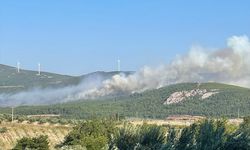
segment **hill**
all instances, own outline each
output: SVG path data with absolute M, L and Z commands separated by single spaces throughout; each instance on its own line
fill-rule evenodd
M 0 94 L 3 93 L 15 93 L 29 89 L 38 88 L 59 88 L 76 85 L 90 78 L 94 78 L 98 76 L 103 80 L 110 78 L 114 75 L 119 73 L 121 73 L 116 71 L 110 72 L 106 72 L 100 71 L 79 76 L 75 76 L 63 75 L 53 73 L 45 72 L 41 72 L 41 75 L 38 75 L 37 71 L 23 70 L 23 69 L 18 73 L 17 74 L 17 69 L 14 67 L 9 66 L 0 64 Z M 132 73 L 128 71 L 126 72 L 125 70 L 124 74 L 129 74 Z
M 82 100 L 65 103 L 46 106 L 27 106 L 17 107 L 14 111 L 18 114 L 26 115 L 35 114 L 60 114 L 66 118 L 79 118 L 84 119 L 96 117 L 118 117 L 116 116 L 125 117 L 152 118 L 159 118 L 163 119 L 171 115 L 192 115 L 216 117 L 232 117 L 245 116 L 250 114 L 250 89 L 229 85 L 217 83 L 204 83 L 200 84 L 196 83 L 183 83 L 167 86 L 159 89 L 149 90 L 142 93 L 137 93 L 127 96 L 109 98 L 105 99 L 89 100 Z M 206 94 L 210 92 L 217 92 L 202 99 L 202 95 L 197 94 L 187 97 L 185 94 L 185 98 L 177 103 L 166 104 L 166 100 L 172 96 L 172 94 L 177 92 L 184 93 L 188 91 L 202 91 L 206 90 Z M 10 113 L 11 108 L 0 108 L 0 113 Z

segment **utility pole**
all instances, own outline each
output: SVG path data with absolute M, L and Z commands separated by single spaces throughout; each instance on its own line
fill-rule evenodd
M 14 121 L 14 107 L 12 107 L 12 124 Z
M 238 107 L 238 120 L 240 117 L 240 109 Z

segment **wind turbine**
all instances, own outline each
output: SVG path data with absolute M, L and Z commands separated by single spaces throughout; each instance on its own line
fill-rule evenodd
M 40 77 L 41 73 L 41 65 L 42 64 L 38 63 L 38 74 Z
M 119 58 L 117 61 L 117 71 L 120 72 L 121 70 L 121 65 L 120 67 L 121 62 Z
M 17 62 L 17 73 L 20 73 L 20 62 Z

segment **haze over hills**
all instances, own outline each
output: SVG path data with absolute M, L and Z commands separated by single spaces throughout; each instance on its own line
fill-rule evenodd
M 2 90 L 6 89 L 11 92 L 18 90 L 23 90 L 37 87 L 41 88 L 56 87 L 60 87 L 76 85 L 85 80 L 89 78 L 98 76 L 105 80 L 110 78 L 114 75 L 120 73 L 128 74 L 133 73 L 129 71 L 119 72 L 115 71 L 109 72 L 100 71 L 91 73 L 85 75 L 77 76 L 73 76 L 57 74 L 56 73 L 42 72 L 39 76 L 37 71 L 25 70 L 22 69 L 18 74 L 17 69 L 18 68 L 1 64 L 0 65 L 0 89 L 1 87 L 0 93 L 5 92 Z
M 134 73 L 130 71 L 122 71 L 120 72 L 116 71 L 108 72 L 100 71 L 91 73 L 84 75 L 78 76 L 74 76 L 64 75 L 46 72 L 42 72 L 39 76 L 37 71 L 25 70 L 22 69 L 18 74 L 16 67 L 9 66 L 0 64 L 0 97 L 1 105 L 3 106 L 33 104 L 44 104 L 60 102 L 67 96 L 73 93 L 76 93 L 89 88 L 96 86 L 105 80 L 109 79 L 113 76 L 120 73 L 126 75 Z
M 39 106 L 22 106 L 15 109 L 16 113 L 21 115 L 40 114 L 59 114 L 66 118 L 77 118 L 86 119 L 94 117 L 108 117 L 116 115 L 127 117 L 152 118 L 165 118 L 171 115 L 197 115 L 215 117 L 235 117 L 248 115 L 250 112 L 250 89 L 241 87 L 217 83 L 182 83 L 180 84 L 170 85 L 162 88 L 151 90 L 140 93 L 136 93 L 125 96 L 118 96 L 110 98 L 93 100 L 81 100 L 51 105 Z M 183 99 L 177 93 L 176 99 L 176 103 L 166 103 L 169 98 L 176 92 L 182 93 Z M 2 108 L 0 113 L 10 113 L 11 109 L 7 108 Z M 208 95 L 205 98 L 204 95 L 212 92 L 216 92 L 216 93 Z M 199 94 L 194 94 L 205 90 L 205 93 Z
M 130 93 L 119 93 L 119 87 L 113 95 L 93 98 L 86 98 L 84 94 L 88 93 L 90 89 L 94 89 L 99 86 L 102 87 L 105 83 L 122 76 L 126 77 L 133 76 L 133 72 L 96 72 L 81 76 L 72 76 L 62 75 L 44 72 L 39 76 L 36 71 L 21 70 L 18 74 L 16 68 L 8 66 L 2 65 L 0 67 L 1 74 L 0 75 L 1 86 L 0 93 L 1 106 L 22 106 L 16 108 L 16 113 L 23 115 L 36 114 L 60 114 L 64 117 L 69 118 L 90 118 L 94 116 L 100 116 L 107 117 L 111 115 L 118 114 L 129 117 L 163 118 L 169 115 L 183 114 L 213 116 L 221 116 L 236 117 L 240 109 L 240 115 L 244 115 L 249 113 L 250 103 L 250 89 L 231 85 L 216 83 L 184 83 L 168 85 L 163 87 Z M 2 113 L 10 113 L 8 108 L 5 109 L 1 108 Z M 111 89 L 113 86 L 104 88 Z M 37 105 L 35 106 L 24 106 L 26 105 Z M 122 80 L 124 83 L 126 80 Z
M 250 69 L 250 42 L 248 37 L 243 35 L 244 36 L 233 36 L 227 39 L 227 48 L 219 48 L 209 52 L 207 48 L 199 47 L 192 47 L 187 54 L 174 58 L 170 63 L 156 66 L 156 67 L 145 66 L 135 72 L 98 72 L 86 75 L 75 77 L 48 73 L 44 72 L 40 75 L 37 75 L 37 72 L 23 70 L 19 73 L 17 73 L 14 67 L 2 66 L 1 77 L 0 82 L 2 94 L 0 96 L 0 101 L 2 105 L 8 106 L 12 105 L 16 106 L 21 105 L 30 105 L 59 103 L 64 102 L 82 99 L 95 99 L 101 97 L 124 95 L 128 95 L 134 93 L 140 93 L 148 90 L 157 89 L 170 85 L 188 82 L 192 83 L 197 82 L 203 83 L 212 82 L 231 84 L 246 87 L 250 87 Z M 204 91 L 185 91 L 187 95 L 196 93 L 195 95 L 203 93 L 206 96 L 218 91 L 207 93 Z M 178 95 L 183 93 L 173 93 Z

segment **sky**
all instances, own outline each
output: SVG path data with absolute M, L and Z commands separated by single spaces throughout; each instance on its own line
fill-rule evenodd
M 192 0 L 185 1 L 177 0 L 124 0 L 120 1 L 116 0 L 76 0 L 72 1 L 68 0 L 13 0 L 0 1 L 0 63 L 15 66 L 17 62 L 20 62 L 22 68 L 33 70 L 37 68 L 37 64 L 41 62 L 42 70 L 52 72 L 71 75 L 79 75 L 97 71 L 112 71 L 117 69 L 117 59 L 121 59 L 121 69 L 134 71 L 146 65 L 155 66 L 168 63 L 178 55 L 186 54 L 192 45 L 199 45 L 212 48 L 225 47 L 227 38 L 236 35 L 243 35 L 250 36 L 250 8 L 250 1 L 246 0 L 229 1 L 227 0 L 206 0 L 208 1 Z

